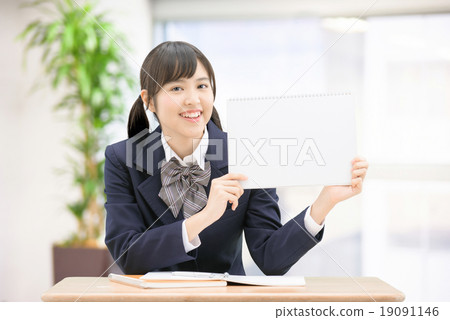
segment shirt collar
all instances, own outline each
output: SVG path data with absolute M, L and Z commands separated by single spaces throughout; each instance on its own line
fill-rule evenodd
M 190 166 L 194 164 L 198 164 L 203 171 L 205 167 L 205 156 L 208 148 L 209 142 L 209 136 L 207 127 L 205 125 L 204 133 L 201 139 L 199 144 L 192 154 L 187 156 L 182 159 L 177 155 L 169 145 L 166 140 L 163 132 L 161 129 L 161 141 L 164 148 L 165 156 L 165 160 L 168 161 L 173 157 L 179 160 L 180 164 L 184 166 Z

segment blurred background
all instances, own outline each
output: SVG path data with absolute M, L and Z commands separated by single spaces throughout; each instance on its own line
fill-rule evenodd
M 130 90 L 124 88 L 124 111 L 108 130 L 109 143 L 125 139 L 128 113 L 140 90 L 138 78 L 141 63 L 154 45 L 167 40 L 182 40 L 194 44 L 209 58 L 215 70 L 217 82 L 216 106 L 226 129 L 226 98 L 281 95 L 290 87 L 288 94 L 351 91 L 356 99 L 358 143 L 358 153 L 369 160 L 370 168 L 362 194 L 338 205 L 327 218 L 324 240 L 296 264 L 287 274 L 310 276 L 376 276 L 405 293 L 407 301 L 450 301 L 450 122 L 450 1 L 438 0 L 318 0 L 312 1 L 280 0 L 276 1 L 236 0 L 151 0 L 111 1 L 99 0 L 97 9 L 108 13 L 109 20 L 123 36 L 127 46 L 123 54 L 136 81 Z M 64 140 L 74 134 L 76 125 L 67 111 L 55 112 L 53 106 L 67 90 L 63 85 L 54 91 L 42 75 L 45 67 L 40 61 L 42 52 L 38 49 L 29 52 L 26 69 L 22 65 L 25 44 L 15 37 L 40 14 L 32 8 L 19 8 L 22 1 L 4 0 L 0 2 L 1 67 L 0 84 L 0 301 L 39 301 L 41 294 L 53 285 L 52 245 L 68 237 L 77 227 L 77 220 L 67 212 L 66 203 L 74 199 L 79 191 L 73 185 L 73 177 L 54 172 L 67 165 L 66 156 L 74 152 Z M 278 189 L 284 222 L 313 202 L 320 191 L 320 186 Z M 247 274 L 261 273 L 245 252 Z M 33 91 L 37 82 L 42 87 Z M 73 5 L 86 3 L 77 0 Z

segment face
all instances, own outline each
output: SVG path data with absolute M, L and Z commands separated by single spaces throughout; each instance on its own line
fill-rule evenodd
M 181 78 L 175 81 L 167 83 L 163 86 L 164 90 L 160 90 L 154 98 L 149 100 L 149 109 L 157 115 L 162 129 L 165 135 L 174 138 L 186 138 L 197 139 L 202 137 L 204 129 L 212 114 L 214 98 L 208 74 L 202 64 L 198 60 L 195 74 L 190 78 Z

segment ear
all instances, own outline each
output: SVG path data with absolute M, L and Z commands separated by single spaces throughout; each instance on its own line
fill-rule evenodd
M 148 109 L 152 112 L 156 114 L 156 108 L 154 102 L 154 98 L 149 98 L 148 101 Z
M 141 92 L 141 97 L 144 103 L 150 111 L 155 113 L 155 111 L 156 111 L 153 103 L 153 99 L 149 99 L 148 92 L 146 89 L 143 89 Z

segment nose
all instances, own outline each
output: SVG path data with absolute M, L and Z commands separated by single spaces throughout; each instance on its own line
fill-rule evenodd
M 198 105 L 200 102 L 199 93 L 194 90 L 188 90 L 190 91 L 186 91 L 185 100 L 185 105 Z

